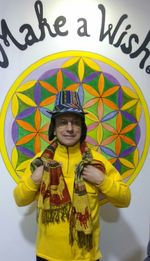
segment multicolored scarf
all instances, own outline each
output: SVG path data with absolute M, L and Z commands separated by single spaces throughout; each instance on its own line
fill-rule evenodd
M 61 164 L 53 159 L 58 144 L 56 140 L 46 148 L 40 158 L 36 158 L 31 164 L 31 171 L 33 172 L 35 168 L 41 165 L 44 165 L 44 171 L 40 188 L 38 203 L 38 216 L 41 216 L 42 223 L 46 224 L 50 222 L 54 223 L 67 220 L 69 221 L 70 227 L 69 243 L 72 245 L 76 239 L 78 244 L 79 248 L 84 248 L 89 251 L 92 247 L 92 225 L 90 209 L 89 205 L 88 196 L 86 190 L 85 183 L 82 176 L 82 172 L 85 166 L 91 164 L 98 168 L 102 171 L 105 172 L 104 164 L 100 161 L 93 160 L 90 150 L 86 145 L 86 143 L 82 143 L 80 148 L 82 155 L 82 160 L 77 166 L 75 170 L 75 174 L 73 195 L 72 202 L 69 193 L 62 171 Z

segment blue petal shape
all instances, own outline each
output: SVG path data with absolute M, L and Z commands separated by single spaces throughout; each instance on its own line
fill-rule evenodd
M 40 112 L 46 116 L 46 117 L 51 118 L 51 112 L 48 108 L 40 107 L 39 108 Z
M 106 154 L 114 158 L 118 157 L 117 156 L 111 149 L 101 146 L 100 145 L 100 149 Z
M 84 93 L 82 85 L 80 85 L 78 89 L 79 100 L 80 100 L 81 105 L 83 105 L 84 101 Z
M 118 111 L 114 111 L 112 112 L 111 112 L 106 115 L 102 118 L 101 122 L 104 122 L 113 118 L 117 115 Z

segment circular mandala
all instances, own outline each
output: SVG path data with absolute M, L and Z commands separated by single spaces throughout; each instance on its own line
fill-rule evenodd
M 56 95 L 60 90 L 74 90 L 78 92 L 83 107 L 86 112 L 86 123 L 88 127 L 87 142 L 90 146 L 104 155 L 117 169 L 128 184 L 131 184 L 139 172 L 144 162 L 148 150 L 149 142 L 148 131 L 149 127 L 148 110 L 143 96 L 139 88 L 132 78 L 119 66 L 110 60 L 99 55 L 93 53 L 78 51 L 69 51 L 51 55 L 44 58 L 32 65 L 24 72 L 20 75 L 11 88 L 5 100 L 2 110 L 2 155 L 6 165 L 10 173 L 16 182 L 18 182 L 30 160 L 34 156 L 48 145 L 48 141 L 47 132 L 50 121 L 48 110 L 53 108 Z

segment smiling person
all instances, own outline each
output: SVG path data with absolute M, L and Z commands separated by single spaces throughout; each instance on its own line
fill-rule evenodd
M 127 207 L 130 202 L 130 188 L 122 181 L 119 173 L 104 156 L 88 147 L 85 141 L 87 130 L 85 122 L 85 114 L 81 106 L 78 93 L 71 91 L 63 91 L 57 94 L 54 109 L 51 113 L 51 121 L 48 134 L 51 143 L 41 154 L 34 158 L 20 181 L 14 191 L 14 197 L 18 206 L 25 206 L 36 200 L 38 216 L 37 217 L 38 227 L 36 245 L 36 261 L 46 260 L 51 261 L 93 261 L 100 260 L 102 257 L 99 244 L 100 235 L 99 212 L 99 194 L 102 193 L 108 201 L 117 207 Z

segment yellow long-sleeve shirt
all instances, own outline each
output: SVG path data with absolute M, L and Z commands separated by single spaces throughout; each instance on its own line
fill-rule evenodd
M 93 227 L 93 249 L 89 252 L 84 249 L 79 248 L 75 242 L 73 246 L 69 246 L 69 225 L 68 221 L 63 222 L 56 224 L 51 223 L 47 225 L 45 225 L 40 222 L 38 224 L 37 238 L 36 245 L 36 254 L 50 261 L 94 261 L 102 257 L 101 252 L 99 246 L 100 230 L 99 217 L 99 192 L 103 193 L 108 200 L 116 207 L 127 207 L 130 202 L 130 191 L 127 185 L 123 182 L 122 182 L 120 174 L 117 171 L 109 162 L 106 158 L 97 152 L 92 150 L 93 159 L 100 160 L 104 163 L 106 170 L 106 175 L 103 182 L 99 185 L 93 186 L 95 185 L 85 182 L 88 195 L 91 212 L 91 216 Z M 62 170 L 65 179 L 71 198 L 73 194 L 74 174 L 75 166 L 81 161 L 82 157 L 79 144 L 72 147 L 66 147 L 59 144 L 55 152 L 54 159 L 62 164 Z M 30 168 L 27 168 L 25 173 L 21 180 L 16 187 L 14 191 L 14 197 L 16 202 L 18 206 L 24 206 L 29 204 L 38 198 L 39 186 L 35 185 L 31 178 Z

